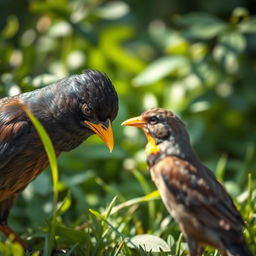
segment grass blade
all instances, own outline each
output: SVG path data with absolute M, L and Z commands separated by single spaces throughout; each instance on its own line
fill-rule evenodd
M 44 255 L 48 255 L 47 256 L 51 255 L 51 253 L 54 241 L 55 236 L 56 222 L 57 211 L 58 193 L 58 168 L 56 156 L 53 144 L 52 144 L 51 140 L 46 131 L 42 125 L 38 120 L 26 106 L 23 107 L 23 108 L 29 118 L 34 126 L 42 142 L 48 158 L 52 176 L 53 184 L 53 192 L 54 196 L 53 207 L 53 215 L 51 223 L 51 230 L 48 244 L 47 248 L 44 252 Z

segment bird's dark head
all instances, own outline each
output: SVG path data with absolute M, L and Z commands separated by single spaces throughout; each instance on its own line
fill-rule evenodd
M 116 117 L 118 110 L 118 96 L 109 78 L 104 74 L 95 70 L 87 70 L 83 73 L 62 79 L 51 85 L 23 96 L 24 101 L 32 111 L 36 115 L 46 128 L 57 148 L 61 151 L 68 151 L 79 145 L 86 138 L 95 133 L 102 139 L 112 152 L 114 144 L 112 129 L 112 122 Z
M 111 124 L 118 112 L 118 97 L 110 79 L 104 74 L 96 70 L 86 70 L 83 74 L 75 75 L 65 79 L 60 80 L 57 86 L 59 90 L 63 91 L 65 103 L 67 109 L 68 109 L 67 113 L 71 113 L 79 123 L 82 129 L 85 129 L 98 135 L 105 143 L 112 152 L 114 144 Z M 70 125 L 74 125 L 71 122 Z
M 157 155 L 160 153 L 164 153 L 170 155 L 176 155 L 182 157 L 184 157 L 187 145 L 190 145 L 189 140 L 188 134 L 185 127 L 184 123 L 175 115 L 170 111 L 164 109 L 158 108 L 153 108 L 143 113 L 139 116 L 134 118 L 129 119 L 123 122 L 122 125 L 129 126 L 133 126 L 137 127 L 142 128 L 148 140 L 148 143 L 146 147 L 146 152 L 148 156 L 153 155 Z

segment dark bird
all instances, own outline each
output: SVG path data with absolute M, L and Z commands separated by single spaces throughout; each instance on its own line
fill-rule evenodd
M 167 209 L 177 222 L 184 235 L 187 242 L 190 256 L 201 256 L 204 250 L 204 247 L 208 245 L 216 248 L 226 256 L 253 256 L 246 243 L 243 234 L 244 223 L 231 198 L 227 193 L 223 186 L 218 182 L 212 172 L 205 166 L 200 161 L 192 147 L 189 140 L 189 135 L 183 122 L 170 111 L 158 108 L 154 108 L 143 113 L 141 116 L 129 119 L 121 124 L 124 125 L 142 128 L 148 140 L 146 150 L 147 160 L 151 176 L 159 191 L 162 199 Z
M 25 241 L 21 240 L 7 224 L 7 220 L 9 211 L 13 204 L 19 193 L 47 167 L 49 163 L 43 146 L 36 131 L 23 109 L 26 105 L 30 110 L 38 119 L 44 127 L 52 140 L 57 157 L 62 152 L 70 151 L 78 146 L 91 135 L 96 134 L 102 139 L 111 151 L 114 145 L 111 122 L 115 119 L 118 111 L 118 96 L 109 78 L 104 74 L 95 70 L 87 70 L 83 74 L 71 76 L 60 80 L 55 83 L 40 89 L 25 93 L 12 97 L 8 97 L 0 99 L 0 229 L 7 237 L 13 233 L 14 239 L 27 248 Z

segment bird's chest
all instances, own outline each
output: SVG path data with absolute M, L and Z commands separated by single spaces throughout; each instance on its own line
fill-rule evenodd
M 158 168 L 157 168 L 154 166 L 150 168 L 151 177 L 155 184 L 157 188 L 158 189 L 162 200 L 167 209 L 175 219 L 176 214 L 175 207 L 176 206 L 174 197 L 173 196 L 168 189 L 161 175 L 161 173 Z
M 159 166 L 155 165 L 150 168 L 151 177 L 155 184 L 160 194 L 162 200 L 165 206 L 168 211 L 174 218 L 177 222 L 179 222 L 183 215 L 184 209 L 183 205 L 179 204 L 177 204 L 175 197 L 176 196 L 172 194 L 166 185 L 166 184 L 163 178 L 162 173 L 163 169 L 157 167 Z

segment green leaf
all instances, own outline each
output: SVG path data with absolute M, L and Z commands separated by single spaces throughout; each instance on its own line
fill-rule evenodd
M 227 163 L 227 157 L 225 154 L 221 156 L 217 164 L 216 171 L 216 177 L 217 177 L 219 181 L 223 181 L 226 167 Z
M 225 30 L 226 26 L 222 24 L 217 24 L 209 26 L 201 24 L 202 25 L 197 25 L 190 28 L 186 33 L 187 36 L 192 37 L 203 39 L 209 39 L 216 36 Z
M 71 198 L 71 194 L 69 190 L 66 196 L 59 207 L 59 209 L 57 211 L 57 215 L 61 215 L 66 212 L 67 212 L 70 207 L 72 202 Z
M 182 244 L 182 234 L 180 234 L 177 242 L 176 243 L 176 251 L 175 255 L 181 255 L 181 253 L 180 253 L 182 249 L 181 250 Z
M 242 7 L 236 7 L 233 11 L 230 19 L 231 23 L 235 24 L 235 25 L 239 23 L 243 20 L 244 20 L 248 19 L 250 15 L 248 10 L 246 8 Z
M 238 25 L 239 32 L 240 30 L 243 33 L 256 33 L 256 18 L 252 18 L 250 19 L 248 21 L 248 19 L 244 21 L 239 24 Z
M 59 0 L 57 1 L 35 1 L 31 2 L 30 6 L 30 10 L 31 12 L 47 14 L 52 16 L 56 18 L 56 20 L 59 18 L 66 19 L 64 20 L 69 20 L 69 18 L 71 14 L 70 5 L 69 5 L 67 0 Z
M 124 208 L 128 208 L 134 205 L 147 202 L 154 200 L 159 199 L 160 195 L 158 190 L 156 190 L 144 196 L 131 199 L 113 207 L 111 211 L 111 215 L 118 212 L 122 209 Z M 106 213 L 106 211 L 101 214 L 105 215 Z
M 49 31 L 48 30 L 48 35 L 51 37 L 64 37 L 70 35 L 72 32 L 72 28 L 70 24 L 68 22 L 64 21 L 61 21 L 57 23 L 52 26 L 51 27 Z
M 69 187 L 73 187 L 86 182 L 89 180 L 94 178 L 95 176 L 95 174 L 93 170 L 87 170 L 84 172 L 80 173 L 76 173 L 70 177 L 63 177 L 64 184 L 63 185 L 62 183 L 60 187 L 60 183 L 59 184 L 58 183 L 59 187 L 63 188 L 64 185 L 64 188 Z
M 246 47 L 246 40 L 244 36 L 240 33 L 236 32 L 229 32 L 231 33 L 227 33 L 221 36 L 219 40 L 219 44 L 220 44 L 227 49 L 225 50 L 232 52 L 236 54 L 238 54 L 244 51 Z
M 108 207 L 106 212 L 105 219 L 107 219 L 110 215 L 115 203 L 117 199 L 117 196 L 115 196 L 112 200 Z
M 11 15 L 7 17 L 6 23 L 7 23 L 1 34 L 2 37 L 6 39 L 8 39 L 14 36 L 15 36 L 18 31 L 19 27 L 19 21 L 17 17 L 13 15 Z
M 133 56 L 132 52 L 129 52 L 121 45 L 124 41 L 129 40 L 134 36 L 134 32 L 135 32 L 133 28 L 128 26 L 115 26 L 111 27 L 108 27 L 103 30 L 101 34 L 100 42 L 100 46 L 106 56 L 117 65 L 119 65 L 124 68 L 124 69 L 136 74 L 141 71 L 144 67 L 144 63 L 139 59 L 134 56 Z
M 217 45 L 215 47 L 213 53 L 213 55 L 216 61 L 223 63 L 226 69 L 229 73 L 235 73 L 238 69 L 239 64 L 238 59 L 241 53 L 245 51 L 246 45 L 246 41 L 244 36 L 240 33 L 234 32 L 223 34 L 220 38 Z
M 104 4 L 104 5 L 97 8 L 95 12 L 98 16 L 104 19 L 107 19 L 112 20 L 120 18 L 124 16 L 128 13 L 130 9 L 128 5 L 124 2 L 118 1 L 111 1 L 113 2 L 108 2 Z
M 172 42 L 172 43 L 168 45 L 166 52 L 169 54 L 186 54 L 188 52 L 189 48 L 189 43 L 185 40 L 178 40 L 180 41 Z
M 246 204 L 252 207 L 253 207 L 253 199 L 252 201 L 253 195 L 253 184 L 252 175 L 250 172 L 248 175 L 248 183 L 247 187 L 248 193 L 249 191 L 248 198 Z
M 227 28 L 227 24 L 225 23 L 221 20 L 216 17 L 209 14 L 203 13 L 192 13 L 185 16 L 179 17 L 178 19 L 178 23 L 184 26 L 188 27 L 188 28 L 185 33 L 187 36 L 192 37 L 204 39 L 208 39 L 213 37 L 216 36 L 222 32 Z
M 103 144 L 100 140 L 99 138 L 96 138 L 97 142 L 98 140 L 100 144 L 93 144 L 89 145 L 89 143 L 87 143 L 86 148 L 86 155 L 85 153 L 80 151 L 79 154 L 85 159 L 91 159 L 89 160 L 95 159 L 99 160 L 100 159 L 124 159 L 122 158 L 126 155 L 125 154 L 124 150 L 120 147 L 116 146 L 111 154 L 110 154 L 108 149 Z M 90 141 L 94 140 L 92 139 L 94 138 L 90 138 Z
M 36 88 L 43 87 L 47 84 L 53 83 L 59 78 L 56 75 L 52 74 L 42 74 L 37 76 L 32 79 L 26 78 L 24 78 L 24 82 L 29 84 Z
M 237 196 L 239 193 L 239 187 L 237 183 L 233 181 L 227 181 L 223 184 L 225 184 L 225 187 L 229 194 L 231 194 L 233 196 Z
M 56 227 L 56 234 L 62 238 L 63 239 L 67 241 L 68 241 L 69 244 L 74 244 L 82 242 L 85 242 L 88 238 L 88 234 L 82 231 L 78 231 L 73 229 L 58 225 Z
M 100 220 L 104 219 L 102 215 L 98 212 L 92 209 L 89 209 L 90 212 L 94 215 Z
M 134 248 L 139 247 L 143 248 L 146 252 L 162 252 L 160 251 L 166 252 L 170 252 L 170 249 L 167 243 L 162 239 L 156 236 L 147 234 L 142 234 L 144 235 L 137 235 L 131 238 L 128 243 L 127 243 L 130 248 Z
M 207 13 L 193 12 L 195 13 L 186 14 L 188 15 L 178 16 L 176 19 L 179 24 L 185 26 L 191 26 L 204 24 L 205 25 L 219 24 L 223 24 L 223 21 L 218 18 L 217 17 Z
M 132 81 L 135 86 L 139 86 L 152 84 L 156 82 L 170 74 L 176 71 L 176 70 L 188 65 L 188 62 L 186 58 L 181 56 L 166 56 L 158 59 L 151 64 Z
M 147 195 L 149 194 L 151 190 L 149 185 L 147 181 L 143 175 L 142 174 L 142 173 L 135 169 L 131 171 L 135 177 L 144 191 Z M 155 203 L 154 201 L 149 201 L 148 205 L 149 213 L 149 226 L 153 224 L 151 220 L 154 219 L 156 210 Z

